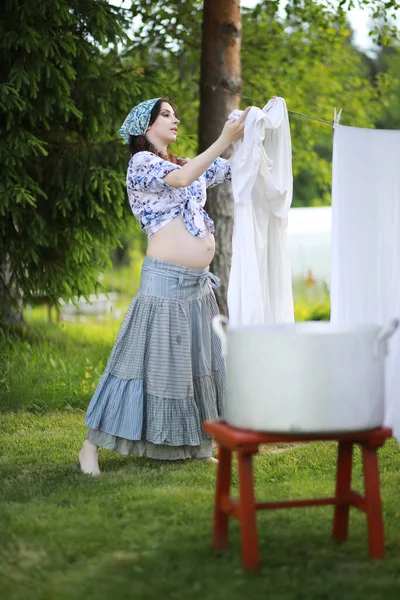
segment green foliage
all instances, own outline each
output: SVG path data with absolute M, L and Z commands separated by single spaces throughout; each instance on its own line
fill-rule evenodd
M 200 49 L 201 38 L 200 27 L 202 16 L 203 0 L 170 0 L 166 2 L 162 0 L 133 0 L 131 6 L 132 17 L 141 22 L 135 28 L 135 36 L 132 42 L 134 47 L 141 48 L 146 44 L 152 54 L 155 49 L 168 50 L 179 55 L 186 51 L 189 45 Z
M 330 203 L 332 129 L 329 124 L 333 118 L 333 107 L 343 107 L 342 124 L 364 127 L 372 127 L 383 111 L 384 99 L 391 82 L 386 76 L 372 77 L 362 54 L 351 45 L 351 32 L 345 21 L 345 14 L 329 9 L 322 3 L 309 0 L 300 2 L 292 1 L 287 4 L 285 18 L 278 16 L 278 4 L 267 2 L 260 5 L 253 11 L 246 11 L 243 21 L 243 49 L 242 53 L 244 94 L 252 98 L 254 104 L 259 104 L 275 94 L 285 97 L 289 110 L 328 120 L 328 125 L 304 118 L 295 114 L 290 114 L 293 150 L 294 188 L 294 206 L 326 205 Z M 265 61 L 260 60 L 260 55 L 267 57 Z
M 377 124 L 380 128 L 393 129 L 400 129 L 400 44 L 387 49 L 383 49 L 378 58 L 378 65 L 382 74 L 390 79 L 392 83 L 384 103 L 383 112 L 380 117 Z
M 109 249 L 116 245 L 129 212 L 125 192 L 125 174 L 128 155 L 126 146 L 116 132 L 127 112 L 146 90 L 140 66 L 118 54 L 117 44 L 126 43 L 128 23 L 122 11 L 103 0 L 87 0 L 83 3 L 72 0 L 5 0 L 0 9 L 0 45 L 2 54 L 0 96 L 3 133 L 0 139 L 0 159 L 2 166 L 0 185 L 0 256 L 11 272 L 11 284 L 21 290 L 26 303 L 38 295 L 48 296 L 50 303 L 87 293 L 96 287 L 98 273 L 108 260 Z
M 330 321 L 330 298 L 329 289 L 326 283 L 320 280 L 298 278 L 294 278 L 293 283 L 293 293 L 295 321 L 318 321 L 322 320 L 326 321 Z
M 294 309 L 296 322 L 307 321 L 330 321 L 330 303 L 329 299 L 322 301 L 316 301 L 312 302 L 303 300 L 295 301 Z
M 181 121 L 178 140 L 170 149 L 181 157 L 194 157 L 197 152 L 197 131 L 199 104 L 199 76 L 202 33 L 201 29 L 203 0 L 170 0 L 166 3 L 158 0 L 134 0 L 131 7 L 131 16 L 136 19 L 135 34 L 132 38 L 130 52 L 137 56 L 140 64 L 145 66 L 146 80 L 153 73 L 157 74 L 159 85 L 158 94 L 162 89 L 162 95 L 167 96 L 178 105 L 178 115 Z

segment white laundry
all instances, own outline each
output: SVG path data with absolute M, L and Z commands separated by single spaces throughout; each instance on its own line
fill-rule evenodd
M 232 242 L 232 263 L 228 291 L 228 306 L 230 323 L 234 326 L 241 325 L 294 322 L 294 314 L 290 263 L 286 233 L 288 212 L 291 205 L 293 187 L 291 145 L 289 122 L 285 99 L 273 98 L 262 110 L 253 106 L 246 119 L 243 139 L 235 143 L 233 154 L 230 159 L 234 205 L 234 226 Z M 234 111 L 231 116 L 238 116 L 242 111 Z
M 364 129 L 336 125 L 334 130 L 333 159 L 331 266 L 331 322 L 339 324 L 385 324 L 393 318 L 400 316 L 400 131 Z M 389 341 L 389 354 L 386 359 L 385 372 L 386 393 L 385 424 L 392 427 L 396 438 L 400 440 L 400 333 L 398 330 Z

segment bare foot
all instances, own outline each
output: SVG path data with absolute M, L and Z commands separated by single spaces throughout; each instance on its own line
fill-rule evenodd
M 195 459 L 198 460 L 210 462 L 217 464 L 218 463 L 218 459 L 212 456 L 210 457 L 205 457 Z
M 82 473 L 96 477 L 100 475 L 100 470 L 98 462 L 98 457 L 97 446 L 91 443 L 87 440 L 85 440 L 82 448 L 78 455 L 81 469 Z

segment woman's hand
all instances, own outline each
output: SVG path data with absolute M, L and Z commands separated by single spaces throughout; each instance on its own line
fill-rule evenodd
M 247 107 L 239 118 L 232 118 L 227 121 L 226 122 L 220 136 L 220 140 L 223 141 L 227 148 L 232 142 L 233 142 L 243 136 L 246 117 L 251 107 Z

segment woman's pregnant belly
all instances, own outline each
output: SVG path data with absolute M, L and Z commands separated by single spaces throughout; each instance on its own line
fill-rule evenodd
M 155 258 L 190 268 L 204 268 L 208 266 L 214 257 L 215 251 L 215 242 L 214 237 L 211 233 L 207 232 L 204 238 L 193 236 L 186 228 L 182 216 L 180 215 L 171 222 L 161 228 L 150 238 L 146 254 L 151 257 Z

